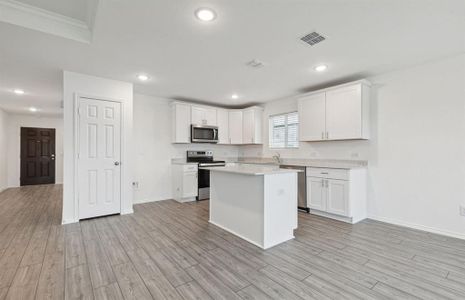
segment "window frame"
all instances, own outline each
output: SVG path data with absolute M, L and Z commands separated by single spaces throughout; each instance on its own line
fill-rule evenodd
M 268 148 L 271 149 L 298 149 L 300 146 L 299 135 L 300 125 L 300 121 L 298 118 L 297 127 L 297 141 L 296 139 L 297 145 L 295 146 L 289 146 L 289 142 L 288 137 L 289 137 L 288 128 L 289 122 L 288 124 L 288 119 L 290 114 L 297 114 L 297 119 L 298 117 L 298 111 L 288 111 L 290 112 L 281 113 L 270 115 L 269 114 L 268 123 L 269 139 L 268 144 Z M 284 123 L 285 127 L 284 134 L 285 134 L 284 141 L 284 146 L 282 147 L 273 147 L 273 141 L 274 141 L 273 137 L 274 127 L 272 123 L 274 118 L 279 116 L 283 116 L 285 117 L 285 121 Z

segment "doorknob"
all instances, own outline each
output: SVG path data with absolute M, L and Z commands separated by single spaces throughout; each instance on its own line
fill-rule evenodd
M 117 162 L 114 162 L 115 167 L 116 166 L 120 165 L 120 162 L 116 161 Z

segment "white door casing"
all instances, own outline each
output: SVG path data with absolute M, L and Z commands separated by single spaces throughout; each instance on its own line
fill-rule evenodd
M 78 105 L 78 133 L 77 172 L 78 176 L 77 181 L 77 193 L 79 205 L 79 219 L 83 219 L 88 218 L 119 213 L 121 213 L 121 103 L 109 101 L 86 98 L 79 98 Z

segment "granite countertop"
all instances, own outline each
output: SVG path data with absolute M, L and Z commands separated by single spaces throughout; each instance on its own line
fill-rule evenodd
M 350 160 L 328 159 L 291 159 L 283 158 L 279 164 L 278 164 L 276 160 L 272 158 L 261 158 L 245 157 L 243 158 L 238 158 L 237 163 L 250 164 L 283 165 L 303 166 L 307 167 L 328 168 L 343 169 L 347 169 L 366 168 L 368 164 L 368 161 L 358 160 Z
M 278 165 L 274 166 L 268 166 L 252 165 L 240 164 L 235 166 L 217 167 L 201 167 L 200 169 L 208 170 L 215 172 L 221 172 L 241 174 L 246 175 L 256 175 L 254 176 L 264 175 L 281 174 L 302 172 L 298 170 L 286 169 L 279 169 Z
M 180 158 L 178 159 L 172 159 L 171 162 L 172 164 L 183 165 L 189 165 L 193 164 L 196 165 L 199 163 L 195 162 L 187 162 L 186 159 Z

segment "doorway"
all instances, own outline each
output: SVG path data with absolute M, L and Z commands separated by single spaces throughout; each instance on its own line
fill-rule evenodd
M 20 136 L 20 147 L 21 151 L 20 158 L 20 185 L 55 184 L 55 129 L 49 128 L 21 127 Z
M 77 110 L 78 119 L 77 134 L 78 139 L 77 142 L 77 185 L 78 189 L 77 193 L 79 206 L 79 219 L 84 219 L 107 215 L 116 214 L 121 212 L 121 164 L 121 103 L 117 102 L 85 98 L 79 98 Z

